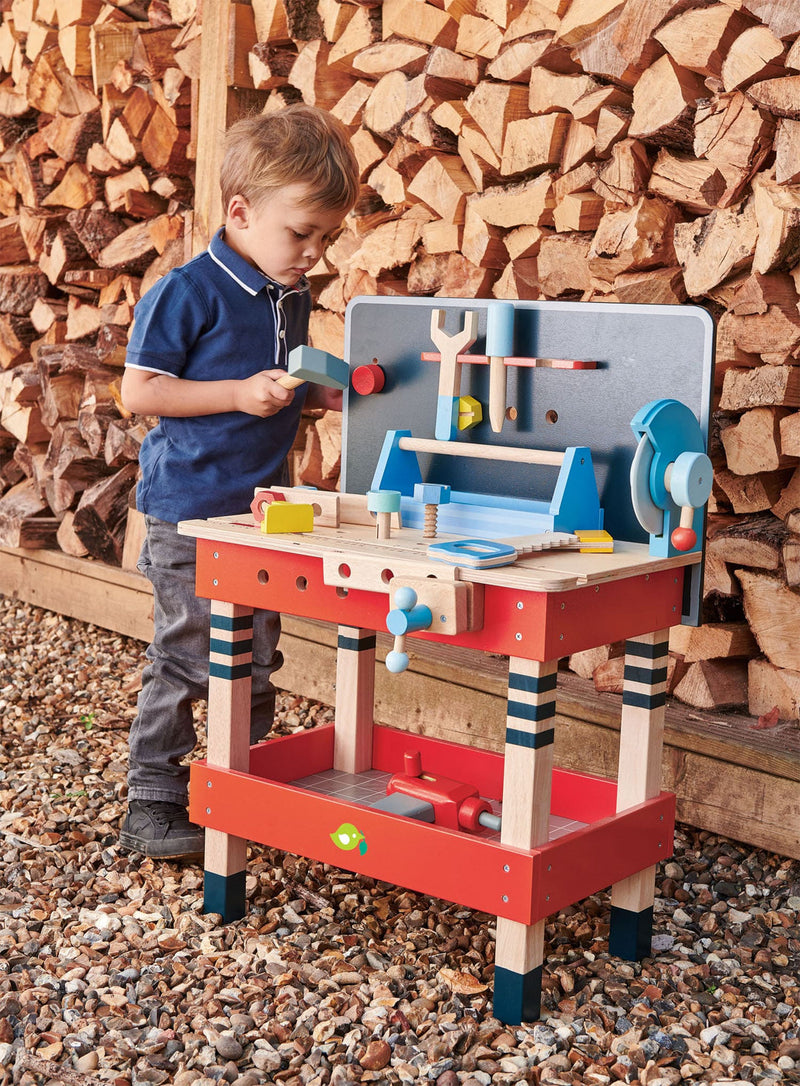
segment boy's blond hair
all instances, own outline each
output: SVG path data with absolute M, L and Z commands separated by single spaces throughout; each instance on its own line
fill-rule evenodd
M 271 113 L 246 117 L 234 123 L 226 133 L 220 180 L 224 208 L 235 194 L 242 195 L 253 207 L 280 188 L 297 183 L 306 183 L 311 191 L 308 207 L 347 211 L 355 204 L 359 187 L 359 170 L 346 127 L 335 117 L 313 106 L 296 104 Z

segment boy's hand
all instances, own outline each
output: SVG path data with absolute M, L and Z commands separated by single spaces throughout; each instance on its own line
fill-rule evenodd
M 285 388 L 276 381 L 281 376 L 285 375 L 285 370 L 277 368 L 269 371 L 262 371 L 238 383 L 236 394 L 237 410 L 264 418 L 275 414 L 293 401 L 295 391 Z

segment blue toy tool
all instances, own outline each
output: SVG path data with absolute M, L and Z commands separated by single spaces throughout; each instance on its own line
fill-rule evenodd
M 637 412 L 631 422 L 632 431 L 640 440 L 632 462 L 630 475 L 632 504 L 639 523 L 650 535 L 650 554 L 663 557 L 700 549 L 705 505 L 711 492 L 714 468 L 704 450 L 705 442 L 699 423 L 689 408 L 678 400 L 660 399 L 648 403 Z
M 429 545 L 428 556 L 445 562 L 467 566 L 473 568 L 489 568 L 511 564 L 517 559 L 518 553 L 515 547 L 493 540 L 472 538 L 446 541 Z
M 486 340 L 486 353 L 489 359 L 489 419 L 492 430 L 498 434 L 501 430 L 505 419 L 507 386 L 506 378 L 505 359 L 513 355 L 514 337 L 514 305 L 510 302 L 490 302 L 487 311 Z
M 408 668 L 409 659 L 404 646 L 405 634 L 429 628 L 432 622 L 432 612 L 428 606 L 417 603 L 417 593 L 407 585 L 397 589 L 394 598 L 395 606 L 387 616 L 387 628 L 395 637 L 393 650 L 387 654 L 385 662 L 387 669 L 392 673 L 400 673 Z
M 493 539 L 548 531 L 571 532 L 576 525 L 589 529 L 602 529 L 604 525 L 590 449 L 583 447 L 568 447 L 563 453 L 484 446 L 465 441 L 440 442 L 414 438 L 408 430 L 390 430 L 386 434 L 371 485 L 371 490 L 398 490 L 403 496 L 401 502 L 402 521 L 405 527 L 420 528 L 424 526 L 424 503 L 415 499 L 415 488 L 424 481 L 416 453 L 433 452 L 442 456 L 483 459 L 491 456 L 498 460 L 521 461 L 540 466 L 542 470 L 559 469 L 550 501 L 524 498 L 514 495 L 481 494 L 451 489 L 449 503 L 439 507 L 437 519 L 438 530 L 448 534 Z
M 465 312 L 461 331 L 451 336 L 444 332 L 446 309 L 436 309 L 431 312 L 430 337 L 440 353 L 440 364 L 435 431 L 435 438 L 445 441 L 452 440 L 457 436 L 461 377 L 461 365 L 458 361 L 458 355 L 474 343 L 478 333 L 478 313 L 473 311 Z

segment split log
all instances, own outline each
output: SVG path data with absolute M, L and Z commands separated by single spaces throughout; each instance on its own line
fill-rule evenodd
M 655 161 L 649 182 L 650 191 L 665 197 L 697 213 L 706 213 L 717 207 L 726 189 L 726 179 L 714 162 L 699 160 L 689 155 L 677 155 L 665 148 L 660 151 Z
M 767 366 L 750 369 L 733 367 L 725 370 L 719 408 L 730 411 L 741 411 L 762 406 L 772 406 L 800 407 L 800 373 L 795 365 Z
M 800 118 L 800 76 L 784 76 L 779 78 L 765 80 L 754 84 L 746 90 L 748 97 L 761 109 L 777 117 Z
M 792 184 L 800 180 L 800 121 L 784 118 L 779 120 L 777 125 L 774 144 L 775 148 L 775 179 L 780 184 Z
M 741 568 L 736 574 L 742 586 L 745 615 L 761 651 L 773 665 L 795 671 L 800 670 L 800 646 L 796 634 L 800 617 L 800 596 L 789 588 L 780 577 Z
M 786 577 L 787 583 L 790 587 L 795 588 L 800 587 L 800 536 L 794 534 L 784 542 L 782 552 L 783 566 Z
M 455 223 L 463 223 L 467 196 L 475 191 L 472 181 L 456 156 L 432 155 L 407 188 L 408 193 L 422 200 L 445 221 Z
M 788 413 L 785 408 L 769 407 L 757 407 L 745 412 L 736 424 L 727 427 L 720 433 L 730 471 L 740 475 L 750 475 L 764 471 L 772 471 L 788 466 L 792 459 L 780 452 L 780 421 Z
M 85 490 L 77 506 L 73 523 L 74 531 L 91 556 L 113 565 L 120 565 L 123 546 L 129 494 L 136 480 L 138 469 L 136 464 L 129 464 L 114 474 L 101 480 Z
M 791 475 L 790 469 L 783 471 L 766 471 L 751 475 L 739 475 L 727 469 L 715 469 L 714 478 L 715 485 L 724 493 L 734 513 L 743 515 L 761 512 L 771 509 L 778 501 Z M 781 437 L 782 449 L 784 443 Z
M 758 228 L 758 238 L 753 258 L 753 272 L 764 274 L 780 266 L 793 266 L 800 256 L 800 196 L 765 175 L 759 175 L 753 185 L 756 220 Z
M 501 156 L 500 171 L 505 178 L 538 171 L 559 164 L 570 123 L 567 114 L 551 113 L 510 122 L 507 127 Z
M 731 43 L 723 60 L 720 74 L 724 88 L 728 91 L 747 86 L 753 82 L 773 79 L 782 73 L 786 50 L 784 43 L 772 33 L 768 27 L 759 25 L 746 29 Z
M 634 205 L 646 189 L 651 172 L 651 167 L 647 150 L 643 143 L 626 137 L 613 147 L 610 160 L 601 167 L 592 183 L 594 190 L 611 204 Z
M 744 622 L 723 622 L 721 623 L 707 623 L 699 627 L 677 626 L 670 629 L 669 644 L 670 651 L 682 656 L 686 663 L 732 657 L 751 657 L 758 654 L 758 647 L 749 626 Z
M 482 219 L 490 225 L 511 228 L 527 224 L 537 226 L 551 224 L 554 201 L 552 194 L 552 174 L 544 173 L 535 179 L 504 187 L 492 188 L 468 198 L 468 203 Z
M 619 211 L 609 210 L 601 219 L 588 253 L 589 266 L 594 274 L 609 281 L 624 272 L 661 265 L 674 265 L 676 258 L 672 237 L 680 213 L 674 205 L 660 198 L 641 198 L 632 208 Z
M 753 200 L 748 200 L 735 207 L 712 211 L 708 216 L 693 221 L 677 223 L 674 230 L 674 243 L 679 262 L 683 268 L 686 287 L 690 296 L 700 298 L 724 280 L 750 263 L 756 248 L 758 227 Z
M 777 709 L 780 720 L 800 720 L 800 671 L 777 667 L 766 659 L 755 659 L 750 661 L 748 668 L 748 712 L 754 716 L 763 716 Z
M 581 677 L 587 679 L 591 679 L 596 668 L 612 659 L 624 656 L 624 642 L 615 643 L 571 654 L 568 663 L 570 669 Z
M 800 469 L 795 469 L 776 502 L 771 508 L 771 512 L 777 517 L 785 521 L 792 531 L 797 531 L 797 525 L 791 522 L 797 519 L 794 515 L 796 511 L 800 509 Z
M 730 6 L 722 2 L 687 11 L 664 23 L 653 35 L 676 63 L 686 69 L 707 77 L 720 77 L 724 60 L 728 57 L 734 42 L 747 29 L 748 21 Z
M 743 93 L 737 92 L 699 101 L 695 117 L 693 151 L 696 156 L 714 163 L 726 179 L 727 187 L 719 203 L 720 208 L 728 207 L 740 200 L 746 185 L 772 151 L 775 128 L 775 120 L 759 110 Z
M 52 548 L 56 545 L 57 519 L 48 515 L 48 506 L 37 485 L 32 479 L 26 479 L 11 487 L 0 499 L 0 545 L 33 549 Z
M 762 570 L 775 571 L 781 568 L 781 552 L 789 533 L 785 525 L 774 515 L 765 514 L 757 516 L 737 518 L 735 522 L 717 533 L 708 544 L 708 553 L 736 566 L 745 566 Z
M 67 511 L 58 526 L 56 540 L 61 551 L 74 557 L 85 557 L 89 553 L 75 533 L 73 525 L 74 517 L 74 512 Z
M 707 92 L 700 76 L 678 65 L 668 54 L 653 63 L 642 75 L 635 86 L 633 97 L 633 115 L 629 131 L 630 136 L 660 145 L 666 145 L 687 151 L 692 149 L 694 138 L 694 112 L 698 101 L 706 96 Z
M 675 686 L 674 694 L 677 699 L 696 708 L 713 711 L 738 709 L 747 705 L 747 664 L 744 660 L 730 659 L 728 660 L 702 660 L 690 665 L 680 682 Z

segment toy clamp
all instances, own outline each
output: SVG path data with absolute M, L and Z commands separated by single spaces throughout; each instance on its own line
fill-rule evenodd
M 397 589 L 394 596 L 396 607 L 389 612 L 386 625 L 388 630 L 395 638 L 393 650 L 387 654 L 385 662 L 387 669 L 392 673 L 400 673 L 408 668 L 409 658 L 405 650 L 405 634 L 429 628 L 432 623 L 432 611 L 427 605 L 417 605 L 417 594 L 412 588 L 405 586 Z
M 632 429 L 640 439 L 631 467 L 630 479 L 633 509 L 640 524 L 650 535 L 650 553 L 663 556 L 692 550 L 699 546 L 695 522 L 698 511 L 702 509 L 711 494 L 713 471 L 711 461 L 705 453 L 703 434 L 693 413 L 680 401 L 663 399 L 652 402 L 641 409 L 631 422 Z

